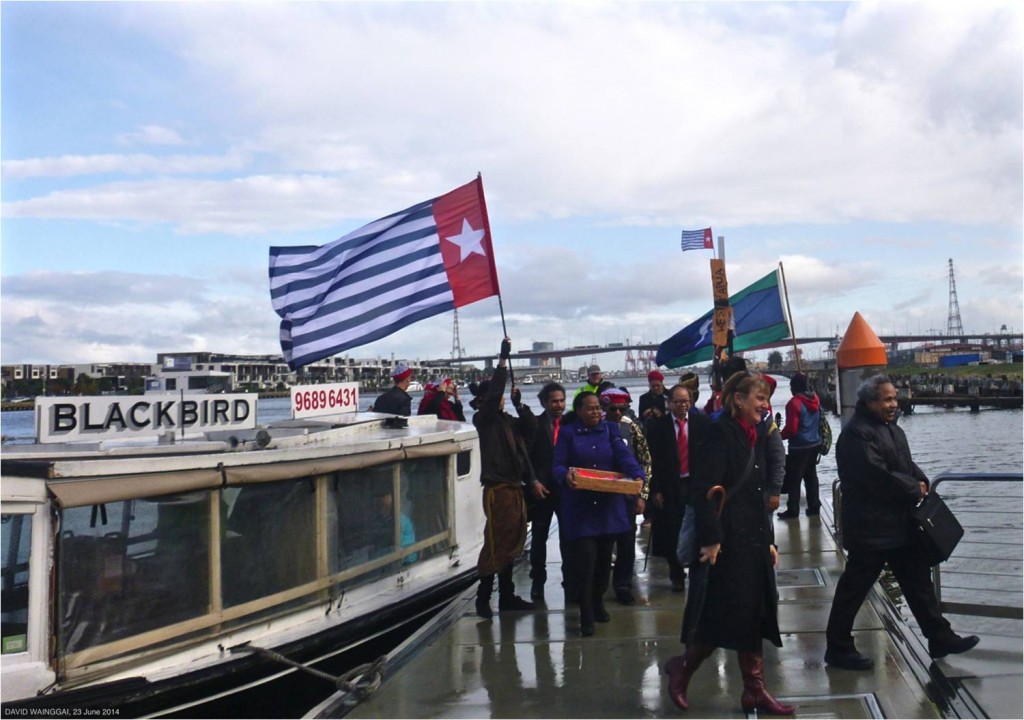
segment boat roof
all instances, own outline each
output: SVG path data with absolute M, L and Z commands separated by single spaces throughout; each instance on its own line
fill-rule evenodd
M 409 458 L 447 455 L 470 449 L 477 438 L 473 425 L 429 416 L 399 417 L 369 412 L 340 414 L 309 419 L 285 420 L 242 431 L 207 432 L 190 436 L 151 437 L 97 442 L 5 445 L 0 460 L 0 472 L 4 477 L 3 496 L 7 499 L 7 480 L 13 477 L 43 479 L 64 506 L 87 504 L 298 477 L 370 466 Z

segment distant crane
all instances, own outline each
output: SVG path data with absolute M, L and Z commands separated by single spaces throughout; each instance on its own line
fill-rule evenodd
M 964 331 L 961 319 L 956 288 L 953 261 L 950 257 L 948 261 L 949 273 L 949 300 L 948 311 L 947 336 L 962 336 Z

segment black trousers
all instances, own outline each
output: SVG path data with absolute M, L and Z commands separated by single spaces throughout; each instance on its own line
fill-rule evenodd
M 581 625 L 594 624 L 595 610 L 604 608 L 603 597 L 608 588 L 611 570 L 611 558 L 615 540 L 614 534 L 575 539 L 572 543 L 572 560 L 576 566 L 574 574 L 579 592 Z
M 806 486 L 807 508 L 807 513 L 816 513 L 820 511 L 821 503 L 819 493 L 819 483 L 816 470 L 816 463 L 818 451 L 817 446 L 806 449 L 794 449 L 789 451 L 786 458 L 786 468 L 783 488 L 788 495 L 786 512 L 798 513 L 800 504 L 801 482 Z
M 931 578 L 930 568 L 913 546 L 906 546 L 887 550 L 850 550 L 845 569 L 837 584 L 826 631 L 827 646 L 834 651 L 843 652 L 855 650 L 852 630 L 856 614 L 883 570 L 884 565 L 888 563 L 907 602 L 925 637 L 930 640 L 945 638 L 952 634 L 949 622 L 941 615 Z
M 553 518 L 557 516 L 557 500 L 550 496 L 542 500 L 535 500 L 529 509 L 528 517 L 531 523 L 531 543 L 529 555 L 530 565 L 530 578 L 541 585 L 547 582 L 547 543 Z M 562 574 L 564 580 L 566 571 L 566 565 L 565 561 L 568 554 L 568 549 L 563 538 L 561 523 L 559 522 L 558 529 L 562 560 Z
M 635 521 L 638 497 L 628 497 L 624 499 L 627 505 L 627 512 L 633 520 L 630 530 L 615 536 L 615 562 L 612 577 L 612 585 L 615 591 L 631 591 L 633 578 L 635 570 L 636 552 L 636 525 Z
M 636 530 L 635 523 L 630 531 L 615 536 L 615 561 L 612 576 L 612 585 L 615 591 L 631 591 L 636 559 Z

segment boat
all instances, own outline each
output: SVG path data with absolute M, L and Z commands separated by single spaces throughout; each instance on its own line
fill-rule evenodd
M 256 395 L 39 398 L 36 443 L 5 446 L 0 461 L 3 536 L 1 698 L 5 713 L 45 715 L 44 710 L 131 716 L 177 714 L 215 698 L 253 692 L 294 665 L 312 665 L 439 608 L 472 584 L 485 525 L 479 491 L 479 441 L 473 425 L 425 416 L 404 418 L 348 410 L 359 407 L 354 384 L 343 401 L 321 385 L 292 399 L 309 413 L 263 426 L 255 425 Z

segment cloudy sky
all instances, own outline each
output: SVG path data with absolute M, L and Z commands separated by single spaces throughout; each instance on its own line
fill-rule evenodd
M 784 263 L 797 335 L 833 335 L 859 310 L 879 333 L 945 331 L 949 304 L 948 259 L 954 260 L 961 321 L 969 333 L 1022 328 L 1022 12 L 1004 3 L 192 3 L 2 3 L 2 182 L 0 362 L 153 362 L 160 351 L 278 353 L 278 319 L 269 301 L 267 266 L 270 245 L 324 244 L 375 218 L 454 189 L 482 172 L 508 329 L 519 349 L 539 340 L 562 346 L 627 341 L 660 342 L 711 307 L 707 251 L 680 253 L 679 231 L 709 226 L 726 240 L 730 288 L 734 292 Z M 354 357 L 448 358 L 452 347 L 452 317 L 448 313 L 351 352 Z M 469 355 L 496 351 L 501 334 L 496 298 L 459 310 L 461 341 Z

